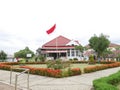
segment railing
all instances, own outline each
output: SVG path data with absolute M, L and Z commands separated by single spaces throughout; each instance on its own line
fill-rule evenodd
M 21 68 L 13 68 L 16 69 L 25 70 L 20 73 L 15 75 L 15 90 L 17 90 L 17 88 L 18 76 L 19 76 L 27 72 L 28 75 L 27 80 L 27 90 L 29 90 L 29 69 Z M 12 68 L 11 66 L 10 77 L 10 85 L 12 81 L 12 71 L 13 73 Z

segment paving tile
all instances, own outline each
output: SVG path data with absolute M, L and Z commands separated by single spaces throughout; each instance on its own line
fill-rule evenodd
M 113 68 L 99 71 L 91 73 L 79 75 L 77 76 L 68 77 L 64 78 L 54 78 L 42 76 L 34 75 L 30 74 L 29 78 L 30 84 L 29 82 L 30 90 L 93 90 L 91 89 L 92 87 L 92 81 L 95 79 L 102 77 L 107 76 L 116 72 L 119 70 L 120 70 L 120 67 L 116 67 L 118 68 Z M 28 75 L 24 74 L 22 75 L 17 79 L 19 80 L 18 83 L 18 87 L 22 88 L 23 90 L 27 90 L 27 76 Z M 8 71 L 0 70 L 0 81 L 7 83 L 11 82 L 10 81 L 9 76 L 10 78 L 10 72 Z M 13 72 L 12 77 L 12 85 L 16 84 L 15 83 L 15 76 L 16 72 Z

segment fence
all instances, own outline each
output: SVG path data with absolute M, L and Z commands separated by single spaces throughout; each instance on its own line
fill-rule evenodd
M 18 76 L 19 76 L 27 72 L 27 90 L 29 90 L 29 69 L 21 68 L 13 68 L 15 69 L 19 69 L 24 70 L 22 72 L 15 75 L 15 90 L 17 90 L 17 88 Z M 11 67 L 10 76 L 10 85 L 12 82 L 12 77 L 13 67 Z

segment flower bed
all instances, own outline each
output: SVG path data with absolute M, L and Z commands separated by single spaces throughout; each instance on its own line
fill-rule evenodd
M 58 70 L 51 69 L 47 68 L 34 68 L 27 66 L 21 66 L 21 68 L 25 68 L 30 69 L 30 73 L 32 74 L 36 74 L 39 75 L 52 77 L 59 78 L 63 77 L 70 76 L 80 75 L 81 73 L 81 72 L 80 68 L 75 68 L 67 70 L 69 71 L 64 71 L 67 72 L 67 75 L 62 74 L 65 72 L 63 71 L 58 69 Z
M 120 66 L 120 62 L 115 62 L 117 63 L 107 64 L 99 66 L 93 66 L 84 68 L 84 73 L 88 73 L 93 72 L 100 70 L 106 69 L 109 68 L 119 67 Z
M 115 61 L 111 61 L 107 60 L 108 61 L 102 60 L 98 62 L 97 60 L 96 63 L 103 64 L 110 64 L 115 63 Z M 1 64 L 12 65 L 18 65 L 22 63 L 18 62 L 0 62 Z M 90 62 L 83 60 L 81 61 L 65 61 L 67 64 L 67 62 L 70 63 L 86 63 L 86 64 Z M 23 64 L 46 64 L 48 62 L 26 62 Z
M 19 66 L 22 68 L 26 68 L 30 69 L 30 73 L 33 74 L 35 74 L 45 76 L 53 77 L 58 78 L 71 76 L 80 75 L 82 73 L 80 68 L 70 68 L 67 70 L 63 70 L 57 69 L 57 70 L 49 68 L 36 68 L 29 66 Z M 120 62 L 116 62 L 116 63 L 109 64 L 105 64 L 100 66 L 92 66 L 84 68 L 84 73 L 88 73 L 93 72 L 100 70 L 107 69 L 107 68 L 111 68 L 120 66 Z M 0 63 L 0 69 L 7 70 L 11 70 L 11 66 L 14 65 L 19 65 L 20 63 L 15 62 L 13 63 Z M 13 68 L 13 71 L 17 71 L 19 72 L 22 70 L 17 70 Z M 42 63 L 40 62 L 39 62 L 40 64 Z
M 29 69 L 31 74 L 35 74 L 45 76 L 53 77 L 58 78 L 62 77 L 62 71 L 61 70 L 57 70 L 46 68 L 34 68 L 27 66 L 20 66 L 20 68 L 25 68 Z
M 81 72 L 80 68 L 73 68 L 72 70 L 71 68 L 72 76 L 76 75 L 80 75 L 81 73 Z
M 66 77 L 63 73 L 65 72 L 59 69 L 56 70 L 48 68 L 36 68 L 28 66 L 21 66 L 18 68 L 25 68 L 29 69 L 31 74 L 34 74 L 44 76 L 53 77 L 57 78 Z M 8 63 L 1 63 L 0 65 L 0 69 L 5 70 L 11 70 L 11 67 L 13 71 L 15 71 L 20 72 L 24 70 L 12 68 L 12 66 Z M 80 68 L 74 68 L 67 71 L 67 76 L 71 76 L 80 75 L 81 73 L 81 72 Z M 16 66 L 16 63 L 15 64 Z M 72 73 L 69 73 L 70 72 Z
M 11 68 L 11 66 L 9 65 L 0 64 L 0 69 L 5 70 L 10 70 Z

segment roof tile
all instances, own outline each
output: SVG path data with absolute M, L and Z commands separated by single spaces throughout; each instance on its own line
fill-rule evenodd
M 71 41 L 71 40 L 67 38 L 60 35 L 61 36 L 59 36 L 48 42 L 43 45 L 42 47 L 51 46 L 57 46 L 55 45 L 60 46 L 66 46 L 67 43 Z

